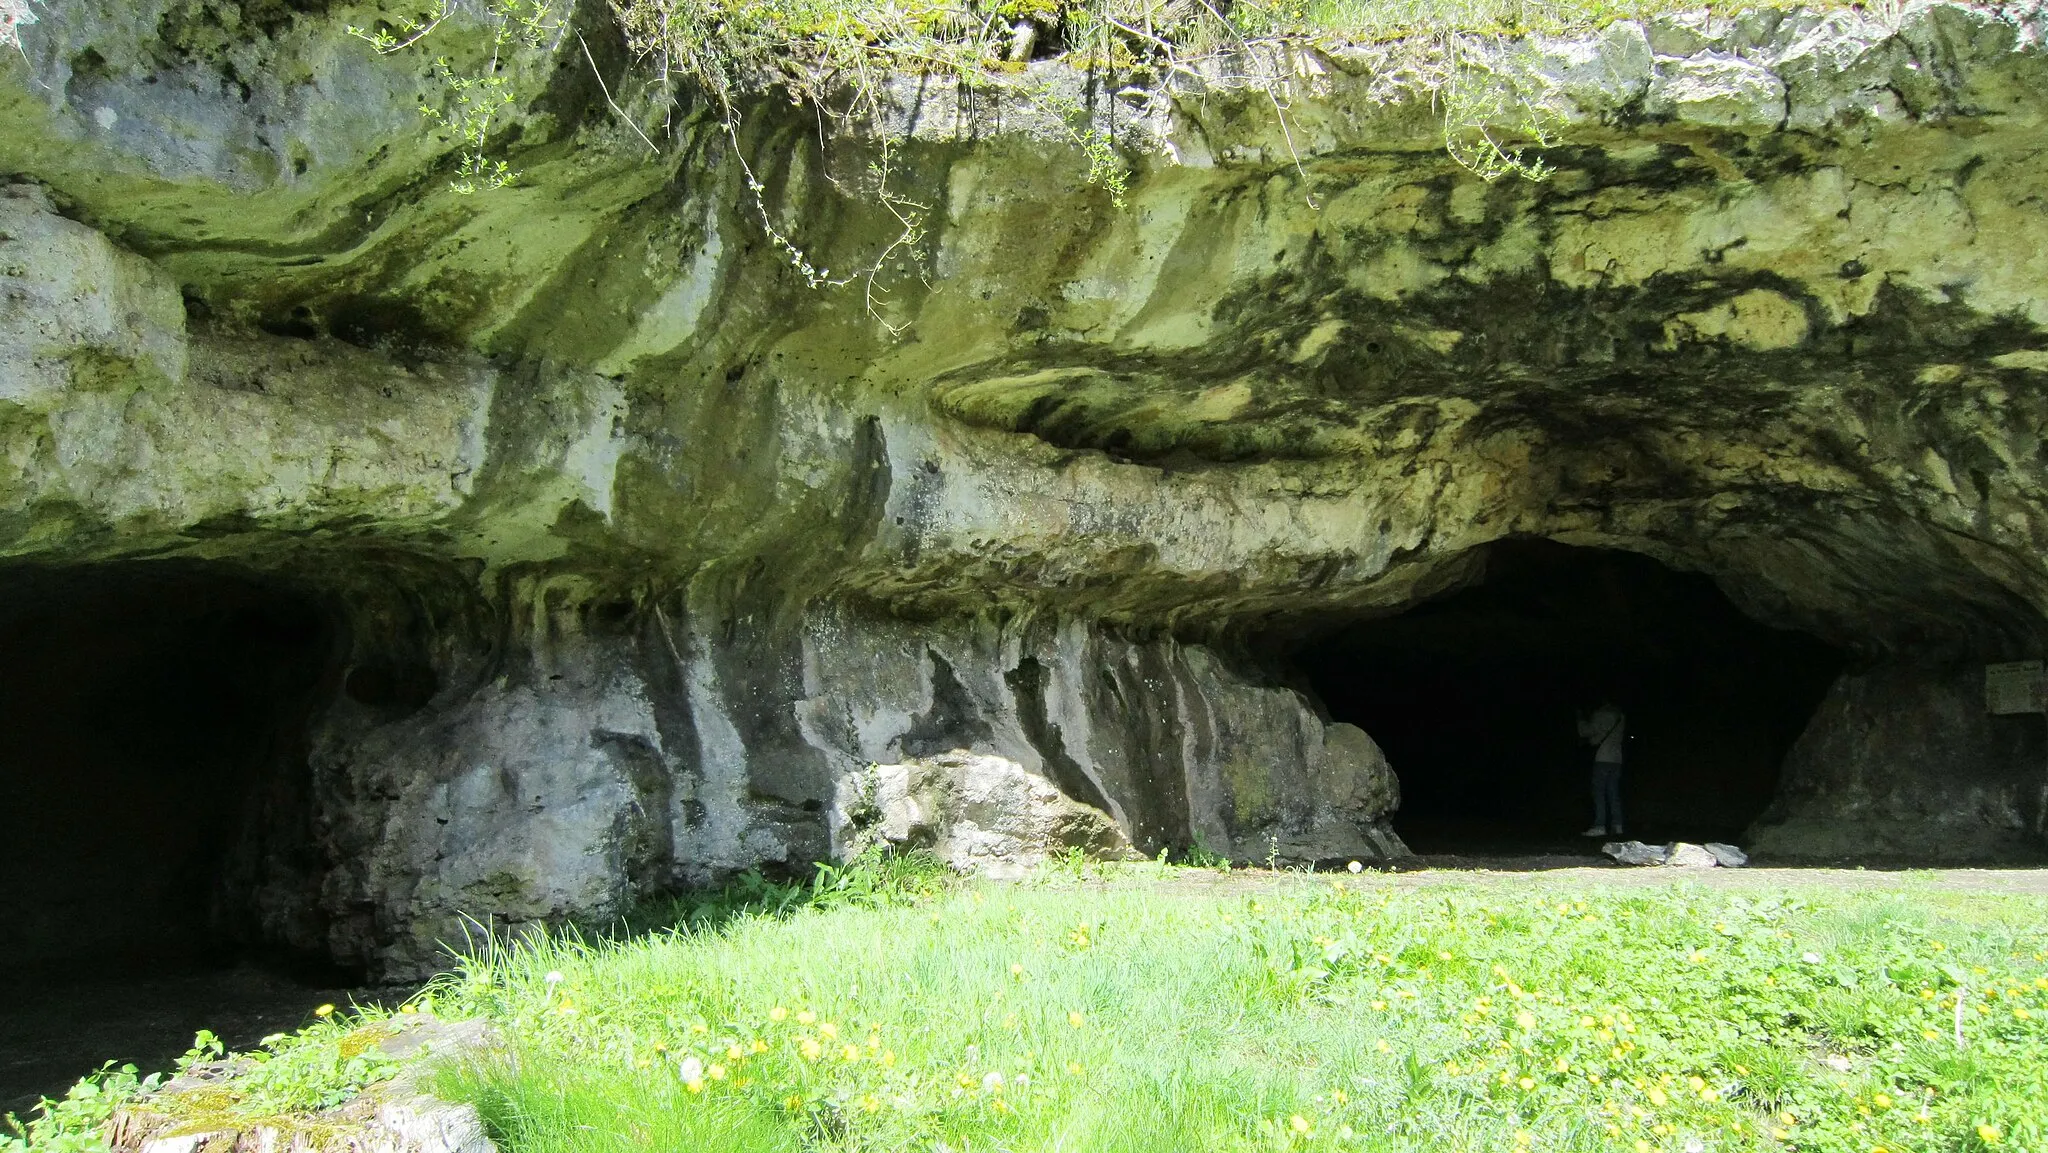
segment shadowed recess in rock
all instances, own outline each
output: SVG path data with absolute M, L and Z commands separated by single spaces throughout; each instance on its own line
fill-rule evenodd
M 274 816 L 292 809 L 275 803 L 304 776 L 304 721 L 332 665 L 335 631 L 317 605 L 283 590 L 221 569 L 178 563 L 140 563 L 87 569 L 18 569 L 0 576 L 0 718 L 0 795 L 0 914 L 12 942 L 0 967 L 49 973 L 75 968 L 164 967 L 230 961 L 236 948 L 237 905 L 252 898 L 236 880 L 249 822 L 260 807 Z M 264 836 L 276 841 L 289 830 L 269 829 Z
M 1417 852 L 1527 852 L 1590 846 L 1575 836 L 1589 824 L 1589 746 L 1579 738 L 1574 719 L 1610 698 L 1627 712 L 1625 795 L 1631 837 L 1735 840 L 1764 809 L 1777 789 L 1781 763 L 1843 663 L 1841 653 L 1804 634 L 1773 629 L 1746 618 L 1704 576 L 1676 572 L 1644 556 L 1537 541 L 1506 541 L 1490 546 L 1482 580 L 1402 614 L 1341 629 L 1300 652 L 1298 660 L 1333 719 L 1359 724 L 1381 744 L 1402 784 L 1403 802 L 1395 827 Z

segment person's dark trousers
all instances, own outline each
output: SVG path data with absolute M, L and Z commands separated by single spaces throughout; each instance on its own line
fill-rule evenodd
M 1621 794 L 1622 764 L 1610 762 L 1595 762 L 1592 771 L 1592 792 L 1594 804 L 1594 824 L 1610 831 L 1620 831 L 1624 824 Z

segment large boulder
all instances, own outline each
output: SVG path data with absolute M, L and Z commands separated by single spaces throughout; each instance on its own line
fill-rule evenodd
M 1050 781 L 1030 773 L 1013 760 L 959 750 L 911 762 L 870 767 L 841 781 L 835 814 L 841 848 L 853 856 L 872 849 L 927 849 L 957 871 L 993 877 L 1016 877 L 1053 856 L 1076 850 L 1096 859 L 1121 859 L 1136 855 L 1124 835 L 1106 813 L 1068 798 Z

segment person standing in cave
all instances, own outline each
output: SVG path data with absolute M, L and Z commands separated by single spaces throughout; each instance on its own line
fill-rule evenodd
M 1626 717 L 1622 710 L 1610 700 L 1602 703 L 1590 717 L 1578 716 L 1577 727 L 1580 737 L 1594 746 L 1591 785 L 1594 807 L 1594 824 L 1582 835 L 1591 836 L 1621 835 L 1624 831 L 1621 786 L 1624 747 L 1626 739 Z

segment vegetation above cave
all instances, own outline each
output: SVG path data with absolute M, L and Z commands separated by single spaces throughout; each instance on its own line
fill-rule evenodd
M 1458 162 L 1488 180 L 1511 174 L 1542 180 L 1551 170 L 1527 149 L 1550 144 L 1556 114 L 1543 109 L 1530 77 L 1504 66 L 1504 46 L 1523 37 L 1585 35 L 1615 22 L 1684 12 L 1698 16 L 1834 6 L 1771 0 L 1734 5 L 1663 0 L 909 0 L 610 0 L 632 52 L 667 85 L 673 80 L 722 111 L 730 126 L 746 101 L 776 92 L 827 117 L 874 126 L 886 118 L 884 89 L 894 77 L 936 77 L 1029 105 L 1062 126 L 1089 160 L 1089 177 L 1121 203 L 1128 176 L 1105 99 L 1032 72 L 1031 63 L 1051 60 L 1099 79 L 1101 93 L 1122 87 L 1246 91 L 1264 95 L 1286 128 L 1288 104 L 1322 65 L 1312 60 L 1331 51 L 1375 49 L 1368 66 L 1401 89 L 1426 93 L 1442 112 L 1446 147 Z M 503 185 L 515 175 L 505 163 L 484 158 L 498 114 L 516 100 L 494 54 L 483 70 L 469 74 L 437 62 L 449 99 L 422 111 L 456 131 L 468 149 L 457 186 L 463 191 Z M 499 46 L 560 42 L 572 23 L 564 0 L 488 0 Z M 353 32 L 388 54 L 420 45 L 457 11 L 454 0 L 439 0 L 428 12 L 385 17 Z M 918 206 L 895 196 L 888 183 L 892 157 L 886 147 L 875 167 L 875 197 L 904 215 L 905 244 L 915 244 Z M 778 238 L 814 283 L 831 278 Z

